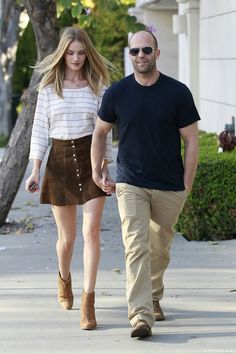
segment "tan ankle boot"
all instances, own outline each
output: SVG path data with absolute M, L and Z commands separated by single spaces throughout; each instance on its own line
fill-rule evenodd
M 65 282 L 61 277 L 60 273 L 59 271 L 58 280 L 58 301 L 60 305 L 61 305 L 63 309 L 68 310 L 72 309 L 73 303 L 73 296 L 72 287 L 71 274 L 69 274 L 69 276 L 67 280 Z
M 96 328 L 97 326 L 97 322 L 96 322 L 94 305 L 95 301 L 95 294 L 94 292 L 89 294 L 87 293 L 83 290 L 82 298 L 81 303 L 81 314 L 80 325 L 81 329 L 87 330 L 91 330 Z

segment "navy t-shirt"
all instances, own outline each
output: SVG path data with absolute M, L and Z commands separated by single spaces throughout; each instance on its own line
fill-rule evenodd
M 117 182 L 121 182 L 145 188 L 176 191 L 184 189 L 183 174 L 184 172 L 181 154 L 181 141 L 179 129 L 187 126 L 200 119 L 199 115 L 195 106 L 192 95 L 187 86 L 180 82 L 161 73 L 156 83 L 150 86 L 142 86 L 135 79 L 133 73 L 120 81 L 115 83 L 108 88 L 104 94 L 101 106 L 98 114 L 101 120 L 111 123 L 117 123 L 118 127 L 119 146 L 117 158 Z

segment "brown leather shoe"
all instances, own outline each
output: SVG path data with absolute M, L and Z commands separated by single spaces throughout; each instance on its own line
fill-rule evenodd
M 154 316 L 156 321 L 161 321 L 165 320 L 165 316 L 164 316 L 163 312 L 159 303 L 159 301 L 155 300 L 157 301 L 153 301 L 154 312 Z
M 152 333 L 151 329 L 148 324 L 145 320 L 138 320 L 134 328 L 131 332 L 131 337 L 135 337 L 144 338 L 152 335 Z

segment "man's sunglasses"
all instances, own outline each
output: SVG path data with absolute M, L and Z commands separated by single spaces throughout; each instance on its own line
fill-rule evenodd
M 130 48 L 129 53 L 131 54 L 129 55 L 136 56 L 139 54 L 139 53 L 141 49 L 144 54 L 149 55 L 153 52 L 154 49 L 151 47 L 145 47 L 141 48 Z

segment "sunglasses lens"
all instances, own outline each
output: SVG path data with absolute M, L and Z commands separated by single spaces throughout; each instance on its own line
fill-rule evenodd
M 130 50 L 130 54 L 133 56 L 136 56 L 139 52 L 139 48 L 131 48 Z
M 129 52 L 130 52 L 130 55 L 135 56 L 137 56 L 140 50 L 142 50 L 144 54 L 148 55 L 152 53 L 153 50 L 152 47 L 145 47 L 141 48 L 131 48 Z
M 142 52 L 143 50 L 144 54 L 148 55 L 152 53 L 153 49 L 150 47 L 144 47 L 143 49 L 142 47 Z

